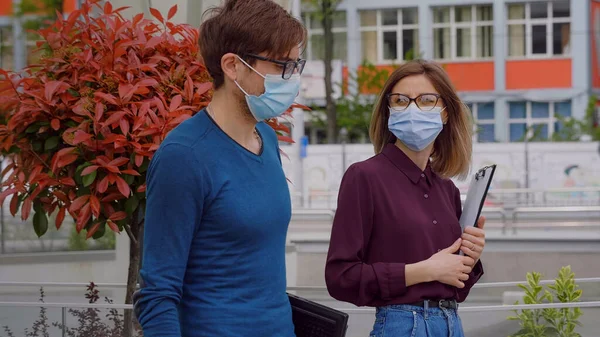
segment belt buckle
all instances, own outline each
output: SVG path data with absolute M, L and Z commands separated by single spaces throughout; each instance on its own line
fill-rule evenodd
M 438 302 L 439 307 L 441 308 L 452 309 L 456 306 L 454 302 L 450 300 L 444 299 Z

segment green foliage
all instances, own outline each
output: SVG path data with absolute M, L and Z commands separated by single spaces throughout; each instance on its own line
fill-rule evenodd
M 520 321 L 521 330 L 511 337 L 580 337 L 581 335 L 575 331 L 576 327 L 581 325 L 579 321 L 583 311 L 579 308 L 548 308 L 546 309 L 533 309 L 515 310 L 515 316 L 508 317 L 509 320 L 516 320 Z M 540 283 L 541 274 L 536 272 L 527 273 L 527 284 L 518 286 L 526 292 L 523 298 L 524 304 L 558 303 L 565 303 L 578 302 L 582 296 L 582 291 L 575 282 L 575 276 L 569 265 L 561 268 L 558 276 L 553 284 L 548 285 L 546 290 Z M 519 304 L 518 300 L 515 304 Z
M 556 117 L 562 126 L 558 131 L 553 134 L 552 139 L 554 141 L 563 141 L 567 142 L 574 141 L 580 141 L 581 137 L 585 135 L 590 136 L 592 141 L 600 141 L 600 126 L 597 125 L 598 122 L 594 120 L 594 116 L 596 109 L 597 96 L 591 95 L 588 101 L 585 117 L 581 120 L 569 117 L 556 116 Z
M 18 17 L 27 17 L 27 19 L 23 21 L 23 27 L 27 30 L 38 30 L 47 27 L 57 16 L 57 11 L 61 14 L 64 0 L 21 0 L 21 2 L 17 8 L 15 15 Z
M 71 251 L 85 251 L 90 249 L 90 241 L 86 239 L 87 233 L 83 232 L 78 233 L 74 226 L 71 230 L 70 235 L 68 239 L 68 249 Z M 111 231 L 106 231 L 101 237 L 95 238 L 94 237 L 96 245 L 92 249 L 107 250 L 115 249 L 116 245 L 116 234 Z

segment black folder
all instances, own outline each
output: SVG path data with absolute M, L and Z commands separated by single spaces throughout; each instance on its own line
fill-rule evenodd
M 295 329 L 296 337 L 344 337 L 346 334 L 349 315 L 348 314 L 306 299 L 288 293 L 289 298 L 292 310 L 292 318 Z

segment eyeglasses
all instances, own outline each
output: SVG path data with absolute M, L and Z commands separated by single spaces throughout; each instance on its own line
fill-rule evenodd
M 393 110 L 399 112 L 403 111 L 414 101 L 417 107 L 423 111 L 429 111 L 433 109 L 437 104 L 440 98 L 440 94 L 431 93 L 427 93 L 421 94 L 414 98 L 411 98 L 405 95 L 396 93 L 392 93 L 387 95 L 388 103 L 389 107 Z
M 282 73 L 282 78 L 288 80 L 286 79 L 290 79 L 293 74 L 297 71 L 298 74 L 302 74 L 307 60 L 299 59 L 295 61 L 291 60 L 287 61 L 282 61 L 276 60 L 258 55 L 252 54 L 244 54 L 247 56 L 258 60 L 270 62 L 278 65 L 283 68 Z

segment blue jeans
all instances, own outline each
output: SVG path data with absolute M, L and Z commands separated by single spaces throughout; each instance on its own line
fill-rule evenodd
M 405 305 L 391 305 L 377 308 L 375 323 L 372 331 L 369 337 L 464 337 L 464 335 L 461 321 L 455 309 L 437 308 L 425 308 L 417 306 Z

